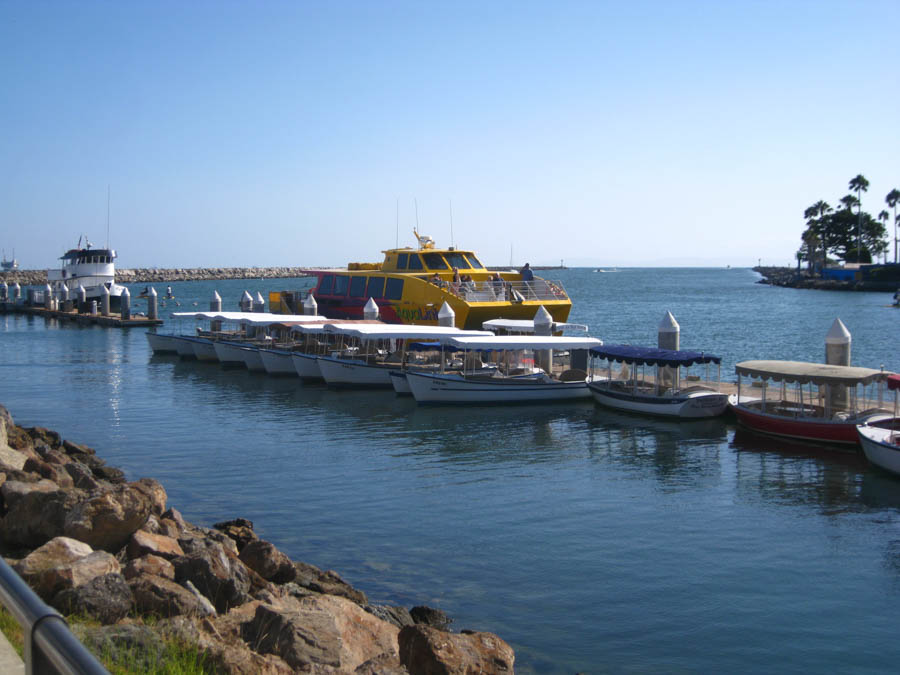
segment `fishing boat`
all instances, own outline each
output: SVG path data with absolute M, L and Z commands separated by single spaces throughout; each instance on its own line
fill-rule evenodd
M 15 252 L 13 249 L 13 258 L 10 260 L 7 259 L 5 255 L 5 250 L 3 253 L 2 261 L 0 261 L 0 270 L 5 271 L 13 271 L 18 270 L 19 264 L 15 257 Z
M 428 326 L 413 326 L 390 324 L 364 324 L 360 325 L 336 324 L 325 324 L 325 332 L 341 337 L 341 345 L 329 355 L 318 356 L 318 366 L 324 380 L 329 386 L 358 388 L 365 387 L 392 388 L 392 372 L 400 373 L 405 371 L 408 358 L 407 341 L 428 340 L 439 341 L 454 337 L 484 337 L 493 335 L 486 331 L 467 331 L 454 327 Z
M 493 272 L 486 268 L 473 251 L 454 248 L 436 248 L 431 237 L 416 234 L 418 248 L 397 248 L 385 250 L 382 263 L 351 263 L 344 269 L 310 269 L 303 271 L 314 279 L 314 286 L 309 292 L 317 303 L 319 314 L 336 319 L 358 319 L 363 317 L 365 305 L 370 298 L 376 300 L 384 322 L 423 325 L 438 325 L 438 314 L 445 301 L 454 312 L 457 328 L 480 329 L 484 321 L 495 318 L 528 319 L 534 316 L 539 306 L 544 305 L 556 321 L 564 322 L 570 313 L 571 302 L 561 282 L 547 280 L 534 276 L 529 281 L 516 271 Z M 269 294 L 269 306 L 273 312 L 293 313 L 299 310 L 305 299 L 302 291 L 276 291 Z
M 115 250 L 108 248 L 96 248 L 84 237 L 80 237 L 76 247 L 67 251 L 60 259 L 62 263 L 60 269 L 47 271 L 48 282 L 54 293 L 61 296 L 65 294 L 73 300 L 80 287 L 84 289 L 86 302 L 100 301 L 105 292 L 109 293 L 111 311 L 119 311 L 121 306 L 121 296 L 126 287 L 115 283 L 115 268 L 114 261 L 118 255 Z M 82 238 L 85 243 L 82 248 Z
M 731 397 L 730 406 L 740 423 L 755 431 L 809 441 L 843 445 L 859 445 L 857 426 L 890 416 L 882 406 L 884 383 L 892 373 L 877 369 L 791 361 L 757 360 L 738 363 L 735 368 L 738 377 L 737 394 Z M 748 393 L 748 389 L 760 391 L 760 396 Z M 743 378 L 750 378 L 749 388 Z
M 624 411 L 682 419 L 714 417 L 722 414 L 728 408 L 728 396 L 719 391 L 721 357 L 702 352 L 661 349 L 617 344 L 594 347 L 590 351 L 591 359 L 589 388 L 596 402 L 604 406 Z M 691 367 L 699 364 L 708 367 L 704 381 L 688 372 Z M 717 365 L 714 384 L 708 371 L 710 363 Z M 600 372 L 605 372 L 605 378 L 595 374 L 595 359 L 599 360 Z M 621 370 L 614 374 L 614 364 L 622 364 Z M 651 373 L 645 372 L 644 367 L 650 367 Z
M 870 463 L 896 475 L 900 475 L 900 375 L 890 375 L 887 379 L 887 388 L 893 392 L 894 403 L 892 416 L 885 419 L 871 421 L 856 428 L 862 448 L 866 457 Z
M 452 337 L 445 340 L 448 346 L 456 348 L 463 353 L 464 370 L 459 373 L 431 373 L 408 370 L 406 376 L 412 394 L 418 403 L 507 403 L 555 401 L 589 398 L 590 394 L 586 384 L 587 374 L 583 369 L 570 367 L 572 362 L 578 360 L 573 354 L 584 352 L 586 361 L 586 351 L 602 344 L 598 339 L 586 337 L 540 336 L 527 335 L 505 336 L 492 335 L 488 337 Z M 497 368 L 493 374 L 487 375 L 479 373 L 485 367 L 485 359 L 496 364 Z M 565 362 L 554 362 L 554 352 L 569 352 Z

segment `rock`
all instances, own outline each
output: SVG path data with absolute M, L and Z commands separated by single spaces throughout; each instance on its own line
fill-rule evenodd
M 363 606 L 369 604 L 365 594 L 349 585 L 334 571 L 323 571 L 312 565 L 301 562 L 294 562 L 296 576 L 293 582 L 300 586 L 324 594 L 335 595 L 347 598 Z
M 0 447 L 6 446 L 8 441 L 8 430 L 15 426 L 11 415 L 7 409 L 0 404 Z
M 69 457 L 59 450 L 50 448 L 49 446 L 41 445 L 34 448 L 40 459 L 50 464 L 63 465 L 71 463 L 72 461 Z
M 100 488 L 100 483 L 95 477 L 90 469 L 83 464 L 77 461 L 73 461 L 64 465 L 65 470 L 70 476 L 75 486 L 80 489 L 87 491 L 92 491 Z
M 6 514 L 0 522 L 0 539 L 6 545 L 18 545 L 30 548 L 38 547 L 56 536 L 65 535 L 65 519 L 75 505 L 84 495 L 80 491 L 74 490 L 62 491 L 54 481 L 42 479 L 34 483 L 28 483 L 17 480 L 8 480 L 0 487 L 0 491 L 6 507 Z
M 291 560 L 282 552 L 269 542 L 257 539 L 249 542 L 241 549 L 239 559 L 266 580 L 281 584 L 292 581 L 296 576 L 296 571 Z
M 177 509 L 171 508 L 161 514 L 161 520 L 165 520 L 167 519 L 175 522 L 180 532 L 184 532 L 187 528 L 187 524 L 180 512 Z
M 61 591 L 51 600 L 51 605 L 65 614 L 82 614 L 95 618 L 105 625 L 115 623 L 128 615 L 133 603 L 133 595 L 122 574 L 110 573 L 95 578 L 74 588 Z
M 24 558 L 13 565 L 13 569 L 27 582 L 31 583 L 36 582 L 40 575 L 44 572 L 55 567 L 81 559 L 94 551 L 88 544 L 66 537 L 55 537 L 30 553 Z
M 85 445 L 74 443 L 65 439 L 62 443 L 62 450 L 71 457 L 74 457 L 78 455 L 89 456 L 95 456 L 96 452 L 91 448 Z
M 70 474 L 66 471 L 64 467 L 57 464 L 52 464 L 40 459 L 28 458 L 21 470 L 41 475 L 41 477 L 52 481 L 58 485 L 62 489 L 74 487 L 74 482 Z
M 226 521 L 214 524 L 214 529 L 219 530 L 234 540 L 239 552 L 249 543 L 258 539 L 257 535 L 253 532 L 253 523 L 247 519 L 239 518 L 230 521 Z
M 35 591 L 43 598 L 48 601 L 58 593 L 63 590 L 75 588 L 87 583 L 97 577 L 109 574 L 120 574 L 121 566 L 114 556 L 104 551 L 94 551 L 86 556 L 56 566 L 42 572 L 34 585 Z
M 123 484 L 127 481 L 124 472 L 119 468 L 103 465 L 92 468 L 92 471 L 96 477 L 114 484 Z
M 129 560 L 124 570 L 124 575 L 126 580 L 130 580 L 143 574 L 148 574 L 163 577 L 174 581 L 175 575 L 174 566 L 167 560 L 155 555 L 149 554 L 141 557 Z
M 415 622 L 411 615 L 409 610 L 404 607 L 397 606 L 375 605 L 366 605 L 364 609 L 380 619 L 394 625 L 399 628 L 410 625 L 414 625 Z
M 145 493 L 128 485 L 117 485 L 100 493 L 95 493 L 72 509 L 65 517 L 65 534 L 90 544 L 94 547 L 113 552 L 123 547 L 134 533 L 144 524 L 151 512 L 151 501 Z
M 167 499 L 167 494 L 164 488 L 158 481 L 148 478 L 143 478 L 129 484 L 132 488 L 146 495 L 151 505 L 151 513 L 159 517 L 166 509 Z
M 166 578 L 149 574 L 145 574 L 128 580 L 129 585 L 134 596 L 134 606 L 139 612 L 164 617 L 170 617 L 178 615 L 187 615 L 204 616 L 207 612 L 207 606 L 200 602 L 192 592 L 175 582 Z
M 315 672 L 328 672 L 329 667 L 344 672 L 352 672 L 362 664 L 383 654 L 396 655 L 398 629 L 366 612 L 352 601 L 335 596 L 318 595 L 296 600 L 283 600 L 276 605 L 258 604 L 254 618 L 242 625 L 242 637 L 256 652 L 276 654 L 296 670 L 311 670 Z
M 216 614 L 216 610 L 210 601 L 204 596 L 200 592 L 191 581 L 185 581 L 184 586 L 188 591 L 192 593 L 204 610 L 204 615 L 211 616 Z
M 183 530 L 177 525 L 176 521 L 166 518 L 162 518 L 158 520 L 157 526 L 158 528 L 158 533 L 172 538 L 177 539 L 181 536 Z
M 218 544 L 226 550 L 230 552 L 236 557 L 238 553 L 237 547 L 235 541 L 221 532 L 216 530 L 200 527 L 196 527 L 188 525 L 187 531 L 178 540 L 186 554 L 202 551 L 207 549 L 213 544 Z
M 128 557 L 132 559 L 137 558 L 150 554 L 170 560 L 185 554 L 177 540 L 166 536 L 139 530 L 133 533 L 127 547 Z
M 43 443 L 52 448 L 60 448 L 62 445 L 62 440 L 60 434 L 57 432 L 40 427 L 33 427 L 25 429 L 32 438 L 36 444 L 39 443 Z
M 412 673 L 427 675 L 437 674 L 458 675 L 481 673 L 487 675 L 514 673 L 514 653 L 511 647 L 496 635 L 484 632 L 461 634 L 450 633 L 422 624 L 405 627 L 399 631 L 399 657 L 402 664 Z
M 6 445 L 5 438 L 0 443 L 0 466 L 18 470 L 23 470 L 28 458 L 25 454 Z
M 34 441 L 25 429 L 15 426 L 8 426 L 6 430 L 7 435 L 6 444 L 11 448 L 19 451 L 29 456 L 34 456 Z
M 401 664 L 397 655 L 392 653 L 384 653 L 359 665 L 354 671 L 354 675 L 409 675 L 409 671 Z
M 248 569 L 233 553 L 229 552 L 218 542 L 207 542 L 208 546 L 171 560 L 175 568 L 176 580 L 180 583 L 190 581 L 212 602 L 218 612 L 227 612 L 230 608 L 247 602 L 250 598 L 251 577 Z
M 409 611 L 414 623 L 427 625 L 443 631 L 448 631 L 452 620 L 446 613 L 441 610 L 428 607 L 429 606 L 416 606 Z

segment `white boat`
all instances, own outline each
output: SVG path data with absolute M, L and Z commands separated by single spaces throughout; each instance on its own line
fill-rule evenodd
M 325 381 L 329 386 L 363 388 L 393 388 L 391 371 L 402 371 L 407 360 L 407 341 L 426 340 L 441 342 L 451 337 L 467 336 L 474 337 L 488 337 L 492 335 L 489 331 L 468 331 L 453 327 L 407 325 L 403 324 L 334 324 L 325 324 L 324 332 L 341 337 L 340 348 L 329 355 L 319 356 L 319 368 Z
M 856 427 L 860 443 L 866 457 L 870 463 L 896 475 L 900 475 L 900 400 L 900 375 L 890 375 L 887 379 L 887 388 L 894 392 L 894 405 L 893 416 L 877 421 L 873 421 Z
M 594 360 L 599 359 L 606 364 L 606 368 L 599 368 L 604 377 L 593 376 L 588 386 L 596 402 L 607 407 L 630 412 L 684 419 L 714 417 L 722 414 L 728 407 L 728 395 L 718 391 L 720 357 L 695 351 L 671 350 L 625 345 L 605 345 L 591 349 L 591 374 L 595 375 Z M 716 386 L 712 386 L 708 372 L 703 383 L 683 371 L 696 364 L 717 366 Z M 614 364 L 624 364 L 618 373 L 613 372 Z M 652 375 L 646 375 L 645 366 L 652 368 Z
M 265 372 L 265 368 L 260 353 L 260 348 L 256 346 L 248 346 L 250 345 L 242 347 L 241 352 L 243 356 L 244 363 L 248 370 L 252 372 Z
M 177 354 L 177 338 L 173 335 L 157 333 L 149 330 L 146 334 L 149 345 L 154 354 Z
M 235 342 L 223 340 L 218 340 L 214 342 L 214 348 L 219 362 L 224 366 L 236 366 L 245 367 L 244 355 L 242 351 L 243 345 L 239 342 Z
M 418 403 L 516 403 L 582 399 L 591 397 L 587 385 L 587 372 L 577 368 L 568 368 L 558 374 L 553 365 L 553 351 L 581 352 L 602 344 L 600 340 L 586 337 L 536 336 L 492 336 L 486 337 L 452 337 L 446 340 L 447 344 L 463 352 L 463 361 L 466 365 L 462 373 L 432 373 L 409 370 L 405 375 L 413 395 Z M 485 355 L 499 366 L 493 375 L 471 374 L 469 368 L 481 370 L 484 365 L 481 361 L 474 363 L 470 355 Z
M 323 379 L 321 371 L 319 367 L 317 355 L 300 352 L 292 352 L 291 357 L 292 363 L 297 374 L 303 381 L 319 381 Z
M 190 336 L 184 335 L 169 335 L 170 339 L 174 342 L 177 353 L 182 359 L 195 359 L 192 341 L 194 339 Z
M 15 257 L 15 251 L 13 248 L 13 257 L 11 260 L 7 260 L 5 254 L 5 249 L 3 252 L 3 257 L 1 262 L 0 260 L 0 270 L 5 271 L 13 271 L 18 270 L 19 264 Z
M 271 348 L 260 348 L 259 352 L 265 370 L 267 374 L 276 376 L 283 375 L 297 377 L 298 373 L 293 364 L 292 351 L 288 350 Z
M 199 361 L 210 362 L 218 362 L 218 356 L 215 349 L 215 342 L 209 338 L 199 337 L 193 337 L 190 340 L 194 355 Z
M 115 284 L 115 268 L 114 261 L 117 256 L 116 251 L 108 248 L 94 249 L 84 236 L 85 245 L 82 249 L 80 237 L 77 247 L 68 251 L 60 258 L 62 264 L 60 269 L 47 271 L 48 282 L 54 292 L 58 297 L 65 294 L 69 299 L 77 301 L 78 288 L 84 288 L 86 303 L 96 299 L 99 305 L 105 289 L 110 294 L 110 311 L 119 311 L 121 306 L 121 296 L 126 287 Z

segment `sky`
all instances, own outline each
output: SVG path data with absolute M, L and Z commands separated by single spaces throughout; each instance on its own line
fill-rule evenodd
M 871 182 L 862 207 L 874 215 L 886 207 L 883 197 L 900 183 L 900 1 L 711 1 L 432 1 L 89 1 L 0 0 L 0 248 L 29 270 L 49 267 L 82 236 L 117 249 L 119 268 L 314 266 L 381 260 L 383 249 L 414 244 L 413 226 L 442 245 L 473 249 L 486 264 L 594 266 L 739 266 L 793 264 L 804 226 L 803 211 L 819 199 L 837 204 L 852 177 L 862 173 Z

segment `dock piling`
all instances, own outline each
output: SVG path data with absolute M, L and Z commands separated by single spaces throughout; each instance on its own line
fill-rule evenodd
M 158 295 L 155 288 L 151 287 L 148 294 L 148 317 L 150 320 L 154 320 L 158 319 Z
M 375 304 L 374 298 L 370 297 L 363 309 L 363 318 L 366 320 L 374 320 L 378 319 L 380 311 L 376 302 Z
M 303 315 L 316 315 L 318 310 L 317 302 L 311 292 L 307 296 L 303 303 Z
M 122 320 L 129 321 L 131 317 L 130 302 L 130 292 L 126 287 L 122 292 L 120 299 L 120 303 L 121 305 L 120 309 L 121 315 Z
M 222 301 L 221 297 L 218 292 L 214 289 L 214 294 L 210 301 L 209 308 L 211 312 L 222 312 Z
M 438 325 L 444 327 L 451 327 L 455 326 L 455 312 L 445 299 L 438 313 Z
M 104 316 L 110 316 L 110 296 L 109 289 L 105 285 L 101 285 L 101 299 L 100 303 L 101 313 Z
M 840 319 L 836 317 L 825 339 L 825 364 L 847 366 L 851 365 L 851 354 L 852 336 L 847 328 Z M 828 389 L 830 393 L 829 403 L 831 411 L 836 408 L 849 406 L 849 391 L 846 386 L 832 385 Z

